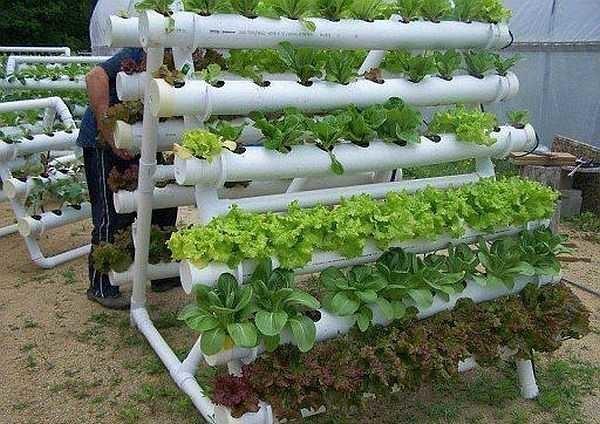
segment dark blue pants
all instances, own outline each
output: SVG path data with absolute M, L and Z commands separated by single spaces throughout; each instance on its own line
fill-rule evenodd
M 124 170 L 137 163 L 140 159 L 124 160 L 115 155 L 111 150 L 100 148 L 84 148 L 84 164 L 92 211 L 93 230 L 92 235 L 92 250 L 102 242 L 113 242 L 115 233 L 131 226 L 137 214 L 118 214 L 115 210 L 113 199 L 113 194 L 108 187 L 107 180 L 111 170 L 116 167 L 120 170 Z M 115 296 L 119 293 L 119 288 L 111 286 L 107 275 L 95 270 L 93 265 L 92 254 L 89 258 L 89 271 L 90 287 L 96 296 L 106 297 Z M 153 211 L 152 223 L 161 227 L 170 227 L 175 226 L 177 218 L 177 208 Z M 158 159 L 160 164 L 162 161 L 162 154 Z

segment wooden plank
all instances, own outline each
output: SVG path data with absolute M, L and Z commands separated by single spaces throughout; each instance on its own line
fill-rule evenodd
M 532 154 L 523 157 L 524 152 L 512 152 L 510 155 L 511 162 L 517 165 L 523 166 L 527 165 L 542 166 L 575 166 L 577 158 L 573 154 L 561 152 L 552 152 L 546 155 Z

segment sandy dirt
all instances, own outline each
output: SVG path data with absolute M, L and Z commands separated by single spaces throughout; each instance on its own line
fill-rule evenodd
M 0 240 L 0 390 L 0 424 L 35 423 L 187 423 L 202 422 L 188 400 L 176 388 L 147 344 L 129 325 L 127 313 L 108 312 L 84 298 L 87 285 L 86 260 L 82 258 L 52 270 L 40 270 L 31 264 L 22 239 L 17 234 Z M 167 340 L 176 347 L 176 352 L 183 353 L 193 345 L 193 336 L 174 319 L 176 311 L 189 300 L 180 289 L 166 294 L 149 296 L 150 311 Z M 568 358 L 576 357 L 591 363 L 600 364 L 600 302 L 598 298 L 581 290 L 576 291 L 593 312 L 593 333 L 583 340 L 567 342 L 557 356 Z M 580 255 L 592 258 L 592 263 L 566 265 L 565 276 L 600 292 L 600 245 L 576 239 Z M 51 253 L 85 243 L 89 232 L 88 225 L 78 224 L 52 233 L 42 241 Z M 599 423 L 600 393 L 585 399 L 583 407 L 584 422 Z M 480 416 L 487 418 L 483 422 L 510 422 L 481 406 Z M 402 411 L 391 405 L 387 416 L 397 416 L 390 422 L 403 422 Z M 541 413 L 524 422 L 547 423 L 549 418 Z M 1 223 L 6 223 L 11 215 L 4 209 L 0 214 Z M 528 403 L 518 400 L 511 407 L 525 408 Z

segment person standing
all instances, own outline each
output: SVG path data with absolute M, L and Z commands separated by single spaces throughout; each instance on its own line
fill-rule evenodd
M 119 103 L 116 90 L 116 78 L 121 69 L 123 61 L 134 61 L 139 64 L 146 62 L 143 49 L 128 48 L 124 49 L 107 61 L 92 69 L 86 77 L 87 87 L 90 105 L 83 117 L 77 144 L 83 148 L 84 164 L 92 211 L 93 230 L 92 235 L 92 253 L 89 259 L 89 272 L 90 286 L 87 292 L 88 299 L 99 303 L 106 308 L 115 309 L 125 309 L 129 307 L 130 300 L 121 294 L 119 288 L 111 285 L 107 275 L 95 269 L 92 257 L 94 249 L 102 243 L 112 243 L 117 232 L 131 226 L 135 219 L 135 214 L 118 214 L 115 210 L 112 193 L 108 186 L 107 180 L 112 168 L 125 169 L 138 164 L 139 156 L 132 155 L 129 151 L 115 148 L 112 125 L 107 124 L 107 113 L 110 107 Z M 163 228 L 176 226 L 177 208 L 153 211 L 153 224 Z M 157 291 L 165 291 L 180 284 L 179 278 L 152 281 L 152 290 Z

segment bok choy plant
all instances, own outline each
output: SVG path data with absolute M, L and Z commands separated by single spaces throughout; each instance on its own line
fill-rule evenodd
M 290 332 L 294 343 L 303 353 L 313 348 L 316 336 L 316 328 L 314 323 L 304 312 L 318 309 L 320 305 L 319 301 L 309 294 L 296 288 L 293 272 L 279 268 L 273 270 L 271 260 L 269 259 L 260 262 L 250 279 L 249 283 L 255 292 L 256 309 L 255 324 L 262 337 L 263 342 L 267 351 L 273 351 L 279 346 L 282 332 L 286 330 Z
M 236 278 L 230 274 L 223 274 L 219 278 L 215 287 L 211 288 L 204 285 L 198 285 L 194 287 L 196 301 L 182 310 L 178 318 L 183 321 L 192 329 L 201 333 L 201 351 L 207 355 L 214 355 L 225 349 L 236 346 L 244 348 L 252 348 L 257 346 L 259 341 L 257 329 L 252 319 L 257 307 L 253 302 L 253 286 L 240 286 Z
M 479 251 L 478 255 L 481 265 L 485 268 L 486 274 L 482 276 L 477 275 L 473 276 L 474 281 L 483 287 L 492 286 L 503 286 L 513 289 L 516 278 L 521 275 L 530 277 L 535 275 L 535 269 L 532 265 L 525 261 L 521 253 L 519 242 L 511 237 L 494 241 L 490 246 L 482 239 L 479 243 Z
M 281 59 L 289 69 L 296 73 L 300 84 L 307 86 L 312 85 L 311 78 L 322 78 L 322 72 L 323 58 L 319 50 L 308 48 L 295 48 L 290 42 L 281 42 L 279 51 Z
M 324 18 L 335 22 L 339 20 L 347 15 L 354 0 L 316 0 L 316 8 L 320 15 Z
M 401 145 L 420 143 L 420 128 L 422 124 L 422 116 L 420 112 L 408 106 L 399 98 L 391 98 L 384 106 L 386 117 L 385 121 L 378 130 L 380 136 L 384 141 L 394 143 Z

